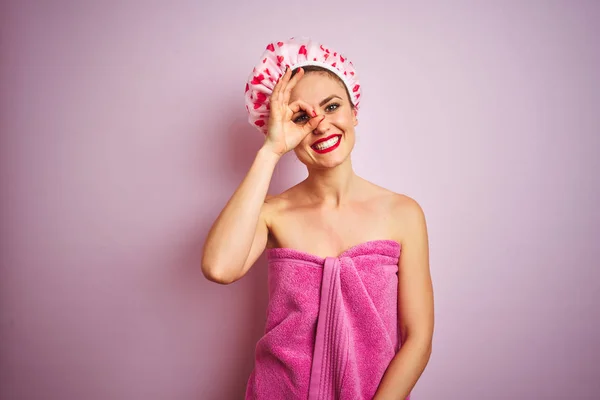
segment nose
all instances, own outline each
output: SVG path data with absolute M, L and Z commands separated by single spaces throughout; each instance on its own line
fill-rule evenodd
M 317 126 L 313 131 L 313 134 L 316 135 L 321 135 L 325 133 L 329 130 L 330 126 L 326 116 L 325 117 Z

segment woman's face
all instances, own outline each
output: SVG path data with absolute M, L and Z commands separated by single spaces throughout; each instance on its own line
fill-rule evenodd
M 356 112 L 352 107 L 345 88 L 342 83 L 325 73 L 315 72 L 307 72 L 292 90 L 289 102 L 301 100 L 311 105 L 315 110 L 318 116 L 325 115 L 324 119 L 313 132 L 307 135 L 294 150 L 299 160 L 310 168 L 332 168 L 344 162 L 350 154 L 355 142 L 355 133 L 354 128 L 357 124 Z M 305 112 L 301 111 L 293 115 L 292 120 L 298 124 L 305 124 L 309 118 Z

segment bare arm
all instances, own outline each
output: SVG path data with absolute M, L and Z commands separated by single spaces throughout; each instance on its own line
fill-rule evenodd
M 299 72 L 292 79 L 290 69 L 277 83 L 270 98 L 270 112 L 268 131 L 264 145 L 259 151 L 248 173 L 217 218 L 210 230 L 204 245 L 202 261 L 202 272 L 207 279 L 218 283 L 229 284 L 243 277 L 264 250 L 268 239 L 267 208 L 265 201 L 275 166 L 282 155 L 296 147 L 305 136 L 316 128 L 322 120 L 311 106 L 301 101 L 288 104 L 291 91 L 304 72 Z M 292 115 L 302 110 L 312 117 L 306 124 L 298 125 L 292 121 Z
M 399 293 L 398 298 L 400 335 L 403 343 L 401 348 L 389 365 L 384 375 L 374 398 L 375 400 L 398 399 L 405 399 L 411 391 L 424 370 L 429 360 L 432 349 L 432 338 L 434 326 L 434 315 L 433 290 L 430 273 L 429 262 L 428 238 L 425 218 L 421 208 L 414 200 L 410 199 L 398 214 L 402 217 L 398 220 L 407 228 L 403 235 L 401 255 L 399 265 Z
M 212 226 L 205 241 L 202 260 L 202 272 L 210 280 L 220 283 L 231 283 L 243 276 L 260 255 L 266 246 L 268 231 L 265 219 L 264 204 L 272 175 L 280 156 L 263 147 L 259 151 L 247 175 L 232 196 Z

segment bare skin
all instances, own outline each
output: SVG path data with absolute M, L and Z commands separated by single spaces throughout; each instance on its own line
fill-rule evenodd
M 315 192 L 307 195 L 307 182 L 301 183 L 281 194 L 268 199 L 266 208 L 269 231 L 268 248 L 277 247 L 293 248 L 322 257 L 336 256 L 348 248 L 367 241 L 379 239 L 391 239 L 400 242 L 401 232 L 397 225 L 390 223 L 390 210 L 397 206 L 398 196 L 355 175 L 352 179 L 352 186 L 338 204 L 335 198 L 328 204 L 315 197 Z
M 433 331 L 433 292 L 429 267 L 429 254 L 426 224 L 422 209 L 415 200 L 380 187 L 358 176 L 352 168 L 351 154 L 355 141 L 354 129 L 359 121 L 342 84 L 326 74 L 315 72 L 305 73 L 301 70 L 292 79 L 290 70 L 279 80 L 270 98 L 271 110 L 267 136 L 250 170 L 211 228 L 204 246 L 202 270 L 207 278 L 218 283 L 229 284 L 243 277 L 266 248 L 280 247 L 291 248 L 321 257 L 336 256 L 348 248 L 371 240 L 388 239 L 397 241 L 402 247 L 398 274 L 399 282 L 398 295 L 399 327 L 403 345 L 390 364 L 379 386 L 375 399 L 406 398 L 429 361 Z M 267 191 L 276 164 L 283 155 L 292 150 L 308 170 L 308 178 L 277 196 L 268 196 Z M 312 146 L 316 141 L 334 135 L 340 138 L 339 147 L 322 155 Z

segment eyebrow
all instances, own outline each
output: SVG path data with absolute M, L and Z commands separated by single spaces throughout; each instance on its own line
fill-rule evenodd
M 319 105 L 322 106 L 327 103 L 334 98 L 338 98 L 338 99 L 342 100 L 342 98 L 336 95 L 332 95 L 321 101 Z

